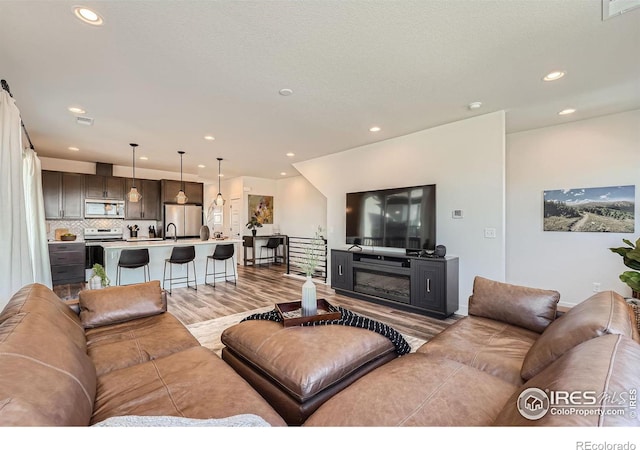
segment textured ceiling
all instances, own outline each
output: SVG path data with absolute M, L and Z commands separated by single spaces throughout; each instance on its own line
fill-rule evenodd
M 215 180 L 218 156 L 222 158 L 225 176 L 245 175 L 272 178 L 296 174 L 292 163 L 502 109 L 506 111 L 508 133 L 640 108 L 640 8 L 603 22 L 601 0 L 391 1 L 83 1 L 103 16 L 105 25 L 97 28 L 80 22 L 71 12 L 78 1 L 20 1 L 0 1 L 0 78 L 7 79 L 37 152 L 42 156 L 130 165 L 130 141 L 140 144 L 136 155 L 150 158 L 135 164 L 140 167 L 174 171 L 179 168 L 178 150 L 185 150 L 184 171 Z M 78 125 L 68 106 L 81 106 L 95 122 L 93 126 Z M 565 70 L 568 75 L 553 84 L 540 81 L 543 75 L 555 69 Z M 557 112 L 567 106 L 579 110 L 572 116 L 557 116 Z M 472 112 L 465 107 L 472 101 L 482 101 L 483 107 Z M 287 98 L 277 93 L 284 87 L 295 92 Z M 368 131 L 373 124 L 383 128 L 378 134 Z M 204 141 L 206 134 L 214 134 L 216 141 Z M 69 152 L 68 146 L 80 147 L 80 152 Z

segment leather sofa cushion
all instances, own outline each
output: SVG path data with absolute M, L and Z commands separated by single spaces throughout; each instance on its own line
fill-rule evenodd
M 640 377 L 640 345 L 626 336 L 610 334 L 586 341 L 572 348 L 517 390 L 507 402 L 493 424 L 499 426 L 586 426 L 590 427 L 603 426 L 617 426 L 636 427 L 640 426 L 636 408 L 630 408 L 630 389 L 637 390 Z M 590 412 L 622 408 L 624 414 L 553 414 L 551 409 L 540 419 L 532 420 L 522 417 L 517 408 L 517 400 L 521 393 L 528 388 L 537 388 L 548 393 L 562 391 L 571 393 L 590 392 L 595 394 L 598 407 L 589 409 Z M 609 400 L 603 400 L 607 395 Z
M 86 330 L 87 350 L 95 365 L 98 377 L 113 370 L 120 369 L 161 357 L 192 347 L 200 345 L 196 338 L 188 331 L 176 317 L 169 313 L 132 320 L 127 322 L 89 329 Z
M 306 420 L 303 426 L 347 426 L 351 427 L 368 426 L 386 427 L 409 426 L 485 426 L 491 424 L 502 409 L 506 401 L 518 387 L 477 369 L 452 360 L 416 353 L 402 356 L 374 370 L 331 398 Z
M 95 369 L 83 346 L 74 341 L 73 337 L 68 334 L 67 319 L 55 314 L 47 315 L 27 311 L 14 314 L 3 321 L 0 326 L 0 426 L 85 426 L 89 424 L 94 402 L 96 383 Z
M 541 334 L 547 326 L 555 319 L 560 295 L 557 291 L 526 287 L 499 282 L 480 277 L 475 277 L 474 282 L 473 292 L 469 299 L 469 315 L 484 317 L 522 327 Z
M 209 350 L 203 347 L 194 347 L 167 356 L 123 369 L 113 371 L 99 377 L 94 412 L 91 423 L 95 424 L 113 416 L 137 415 L 172 416 L 199 419 L 222 418 L 242 414 L 256 414 L 273 426 L 284 426 L 285 422 L 257 392 L 243 379 L 234 372 L 228 365 Z
M 84 350 L 86 350 L 84 334 L 84 329 L 76 313 L 55 294 L 51 289 L 44 285 L 35 283 L 25 286 L 13 295 L 3 310 L 0 314 L 0 323 L 12 316 L 19 313 L 29 312 L 43 315 L 47 317 L 50 322 L 54 323 L 77 345 Z
M 523 361 L 529 349 L 540 335 L 532 331 L 505 323 L 481 317 L 468 316 L 461 319 L 437 335 L 419 348 L 416 352 L 431 356 L 436 356 L 453 360 L 476 368 L 518 386 L 524 384 L 520 374 Z
M 594 295 L 571 309 L 561 316 L 545 330 L 529 351 L 524 360 L 521 372 L 522 379 L 528 380 L 533 377 L 543 369 L 570 349 L 587 340 L 606 334 L 621 334 L 632 338 L 634 325 L 630 317 L 628 307 L 623 297 L 612 291 L 605 291 Z
M 280 323 L 264 320 L 252 320 L 242 322 L 227 329 L 222 333 L 221 341 L 237 355 L 260 370 L 299 402 L 304 402 L 324 389 L 345 378 L 367 363 L 395 351 L 394 347 L 390 340 L 375 332 L 359 328 L 340 325 L 325 325 L 313 327 L 285 327 Z
M 150 316 L 166 312 L 167 308 L 166 297 L 162 291 L 158 279 L 150 282 L 124 286 L 117 286 L 94 290 L 82 290 L 79 294 L 80 320 L 85 328 L 91 328 L 129 321 L 133 319 Z

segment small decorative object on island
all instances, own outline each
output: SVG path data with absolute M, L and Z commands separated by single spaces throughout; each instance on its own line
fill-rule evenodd
M 323 231 L 321 226 L 318 226 L 312 241 L 305 249 L 303 266 L 306 276 L 306 280 L 302 288 L 302 316 L 315 315 L 317 310 L 317 301 L 316 288 L 312 278 L 315 272 L 319 260 L 323 253 L 326 244 L 322 233 Z
M 251 218 L 247 224 L 246 223 L 247 228 L 251 230 L 253 236 L 256 236 L 257 232 L 256 228 L 259 228 L 263 226 L 262 224 L 255 215 L 251 217 Z
M 630 240 L 624 239 L 622 241 L 630 247 L 626 247 L 610 248 L 611 251 L 622 256 L 625 266 L 635 270 L 632 271 L 625 271 L 619 276 L 620 280 L 627 284 L 632 290 L 633 294 L 633 298 L 640 299 L 640 237 L 634 245 Z
M 210 236 L 210 230 L 208 226 L 203 224 L 200 230 L 200 238 L 202 241 L 206 241 L 209 240 Z
M 100 264 L 94 264 L 93 268 L 93 275 L 89 281 L 89 289 L 99 289 L 103 287 L 108 287 L 110 284 L 110 280 L 107 276 L 104 267 Z

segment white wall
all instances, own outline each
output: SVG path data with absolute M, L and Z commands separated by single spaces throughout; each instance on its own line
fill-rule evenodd
M 466 314 L 474 277 L 478 275 L 501 281 L 505 279 L 505 118 L 503 111 L 499 111 L 319 158 L 295 164 L 295 168 L 327 198 L 327 220 L 329 248 L 337 248 L 345 245 L 345 196 L 347 192 L 435 183 L 437 192 L 437 243 L 447 246 L 447 253 L 460 257 L 460 313 Z M 496 229 L 497 237 L 493 239 L 484 239 L 484 229 L 488 227 Z M 464 219 L 452 219 L 453 209 L 463 209 Z
M 274 211 L 275 218 L 280 228 L 281 233 L 289 236 L 302 237 L 313 237 L 318 225 L 326 230 L 327 214 L 327 198 L 302 176 L 296 176 L 276 181 L 276 191 L 277 207 Z
M 600 290 L 613 290 L 630 297 L 631 290 L 617 278 L 626 269 L 621 258 L 607 248 L 623 246 L 622 237 L 635 241 L 640 233 L 640 110 L 629 112 L 507 135 L 507 280 L 511 283 L 558 290 L 561 294 L 561 304 L 574 305 L 593 295 L 593 283 L 601 283 Z M 636 185 L 636 233 L 542 232 L 543 190 L 615 186 Z

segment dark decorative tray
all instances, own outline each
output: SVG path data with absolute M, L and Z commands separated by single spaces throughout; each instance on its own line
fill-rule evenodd
M 342 314 L 338 311 L 334 311 L 334 307 L 328 303 L 325 299 L 317 299 L 317 311 L 315 315 L 307 316 L 302 316 L 301 301 L 282 303 L 276 304 L 276 309 L 280 317 L 282 318 L 284 327 L 296 326 L 305 323 L 326 320 L 332 320 L 339 319 Z

